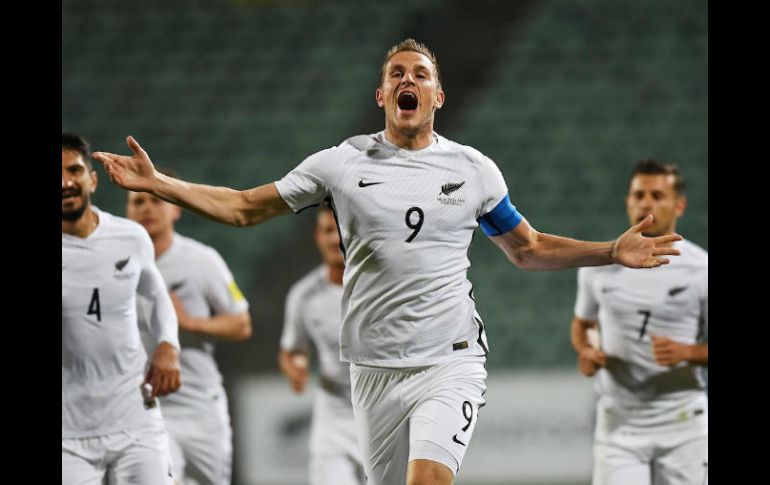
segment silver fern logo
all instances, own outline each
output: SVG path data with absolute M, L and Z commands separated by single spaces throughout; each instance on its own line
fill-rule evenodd
M 441 193 L 439 195 L 443 194 L 447 196 L 448 196 L 460 189 L 464 184 L 466 182 L 464 181 L 460 183 L 449 183 L 442 185 L 441 189 Z
M 118 279 L 124 280 L 132 278 L 135 274 L 135 273 L 126 268 L 131 258 L 130 254 L 127 258 L 114 262 L 115 270 L 114 276 Z M 122 270 L 126 269 L 126 271 Z
M 115 262 L 115 267 L 117 271 L 121 271 L 126 266 L 130 259 L 130 256 L 125 259 Z
M 669 297 L 675 297 L 675 296 L 688 288 L 688 284 L 684 286 L 680 287 L 675 287 L 671 288 L 668 292 Z
M 459 190 L 465 183 L 465 181 L 458 183 L 447 183 L 442 185 L 441 190 L 437 197 L 438 202 L 439 202 L 443 205 L 451 205 L 458 206 L 462 205 L 466 200 L 461 198 L 448 197 L 452 194 Z

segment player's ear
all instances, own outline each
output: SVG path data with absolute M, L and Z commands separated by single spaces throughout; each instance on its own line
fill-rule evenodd
M 434 102 L 434 105 L 435 109 L 440 109 L 443 105 L 445 101 L 445 94 L 443 90 L 439 90 L 437 93 L 436 98 Z
M 172 219 L 175 223 L 176 222 L 180 219 L 182 214 L 182 208 L 178 206 L 173 204 L 171 205 L 172 209 Z
M 96 170 L 91 170 L 89 176 L 90 174 L 91 182 L 91 188 L 90 192 L 91 194 L 95 193 L 96 189 L 98 185 L 98 176 Z
M 675 213 L 677 217 L 681 217 L 684 213 L 686 209 L 687 205 L 687 199 L 685 195 L 681 195 L 677 198 L 675 208 Z

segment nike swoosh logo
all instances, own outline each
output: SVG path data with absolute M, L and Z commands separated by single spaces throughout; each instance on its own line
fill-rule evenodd
M 457 439 L 457 435 L 455 434 L 453 437 L 453 441 L 463 446 L 467 446 L 466 444 L 462 442 Z
M 170 290 L 175 292 L 185 284 L 185 281 L 181 281 L 179 282 L 174 284 L 169 288 Z
M 383 183 L 385 182 L 373 182 L 365 183 L 362 178 L 362 180 L 359 181 L 358 186 L 361 187 L 366 187 Z

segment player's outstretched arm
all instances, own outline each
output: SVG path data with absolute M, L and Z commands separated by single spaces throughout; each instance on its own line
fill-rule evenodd
M 675 234 L 649 238 L 642 235 L 642 231 L 652 224 L 652 214 L 637 225 L 633 226 L 614 241 L 604 242 L 591 242 L 572 239 L 539 232 L 530 226 L 527 220 L 523 219 L 512 229 L 498 236 L 490 236 L 491 240 L 503 251 L 511 262 L 524 269 L 538 271 L 587 266 L 596 266 L 616 263 L 635 268 L 645 268 L 656 267 L 669 262 L 664 256 L 680 254 L 679 250 L 665 245 L 674 241 L 681 240 L 681 236 Z
M 252 189 L 240 191 L 224 187 L 218 187 L 191 183 L 169 177 L 156 171 L 150 157 L 132 136 L 127 136 L 127 143 L 133 154 L 129 157 L 105 152 L 94 152 L 92 156 L 103 165 L 112 182 L 128 190 L 150 193 L 169 202 L 179 205 L 214 221 L 235 226 L 245 226 L 258 224 L 276 216 L 289 213 L 292 211 L 279 194 L 273 183 L 266 184 Z

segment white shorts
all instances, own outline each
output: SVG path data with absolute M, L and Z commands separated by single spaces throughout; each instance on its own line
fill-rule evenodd
M 418 459 L 425 459 L 444 464 L 456 474 L 459 470 L 476 424 L 479 410 L 485 403 L 483 396 L 486 389 L 485 356 L 466 356 L 433 366 L 410 368 L 384 368 L 351 364 L 352 402 L 369 485 L 403 485 L 406 481 L 408 462 Z
M 227 397 L 223 388 L 211 392 L 209 412 L 198 412 L 197 408 L 191 412 L 184 408 L 180 409 L 167 405 L 161 409 L 169 435 L 172 461 L 181 484 L 192 480 L 201 485 L 229 485 L 231 480 L 232 442 L 232 432 L 229 418 Z
M 672 416 L 663 422 L 648 422 L 653 409 L 635 410 L 620 409 L 609 400 L 600 397 L 597 407 L 597 417 L 594 446 L 594 458 L 593 485 L 706 485 L 708 478 L 708 399 L 704 396 L 691 401 Z
M 355 422 L 349 393 L 343 396 L 334 395 L 322 389 L 318 389 L 315 396 L 310 437 L 310 485 L 365 485 L 365 479 L 360 447 L 357 439 Z
M 170 485 L 173 481 L 168 445 L 167 435 L 161 424 L 142 427 L 136 430 L 118 432 L 102 436 L 82 438 L 72 438 L 62 439 L 62 485 L 102 485 L 106 476 L 106 483 L 113 485 L 133 484 L 138 485 Z

